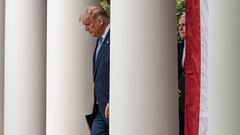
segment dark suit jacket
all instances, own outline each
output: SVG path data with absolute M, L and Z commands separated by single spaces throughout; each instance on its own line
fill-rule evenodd
M 178 88 L 181 92 L 181 94 L 179 98 L 179 114 L 180 130 L 180 135 L 184 135 L 184 106 L 185 90 L 185 79 L 184 70 L 182 66 L 182 59 L 184 46 L 184 42 L 183 42 L 179 44 L 178 45 Z
M 110 65 L 109 66 L 110 62 L 109 56 L 110 54 L 110 30 L 109 30 L 103 42 L 98 54 L 96 62 L 95 63 L 95 59 L 97 44 L 96 46 L 93 57 L 93 74 L 94 90 L 94 94 L 95 98 L 94 105 L 93 114 L 96 114 L 97 108 L 98 108 L 103 117 L 104 118 L 105 118 L 104 116 L 105 108 L 107 104 L 109 101 L 109 81 L 110 73 L 109 75 Z M 97 42 L 98 44 L 98 39 Z M 97 101 L 97 106 L 96 104 Z
M 182 62 L 183 51 L 184 47 L 184 43 L 182 42 L 178 44 L 178 80 L 180 80 L 183 73 Z

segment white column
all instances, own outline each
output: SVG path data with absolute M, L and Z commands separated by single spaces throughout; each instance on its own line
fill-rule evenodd
M 110 135 L 178 135 L 178 103 L 177 80 L 177 54 L 176 31 L 176 5 L 175 0 L 130 0 L 121 0 L 119 1 L 112 1 L 111 10 L 111 53 L 110 55 L 111 59 L 110 72 L 111 76 L 110 93 L 110 108 L 111 112 L 110 125 Z
M 91 112 L 93 104 L 92 69 L 92 56 L 95 45 L 95 39 L 91 38 L 85 31 L 84 27 L 79 22 L 79 17 L 82 10 L 93 2 L 93 0 L 48 0 L 48 11 L 47 50 L 47 130 L 46 135 L 89 135 L 85 115 Z
M 7 0 L 6 3 L 5 46 L 5 92 L 4 109 L 5 107 L 4 116 L 4 135 L 45 135 L 45 105 L 46 69 L 46 31 L 46 0 Z
M 5 6 L 5 2 L 4 0 L 0 0 L 0 135 L 3 135 L 3 121 L 4 105 L 4 22 Z
M 240 131 L 239 124 L 240 126 L 240 97 L 239 99 L 240 91 L 240 59 L 240 45 L 239 47 L 240 39 L 240 18 L 239 11 L 240 0 L 210 0 L 209 3 L 209 63 L 209 101 L 209 124 L 208 135 L 239 135 Z

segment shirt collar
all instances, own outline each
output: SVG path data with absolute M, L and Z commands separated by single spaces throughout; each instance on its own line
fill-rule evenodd
M 101 36 L 104 40 L 110 28 L 110 22 L 105 29 L 105 30 L 102 36 Z

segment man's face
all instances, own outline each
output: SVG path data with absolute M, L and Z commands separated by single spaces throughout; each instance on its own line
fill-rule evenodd
M 185 16 L 181 16 L 179 20 L 178 27 L 178 29 L 181 39 L 185 39 Z
M 101 36 L 102 32 L 103 34 L 102 27 L 102 23 L 97 19 L 95 20 L 90 17 L 88 17 L 83 21 L 83 25 L 85 25 L 85 31 L 89 32 L 88 33 L 92 35 L 92 37 L 97 37 Z

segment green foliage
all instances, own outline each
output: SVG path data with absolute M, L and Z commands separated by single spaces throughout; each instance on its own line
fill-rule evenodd
M 176 0 L 176 4 L 177 16 L 178 18 L 184 11 L 185 13 L 185 0 Z
M 110 17 L 110 1 L 108 0 L 100 0 L 100 5 L 106 10 Z
M 185 0 L 176 0 L 176 6 L 177 14 L 176 12 L 177 25 L 178 27 L 178 21 L 183 12 L 185 12 Z M 178 31 L 177 33 L 177 43 L 178 43 L 182 42 L 180 38 Z

